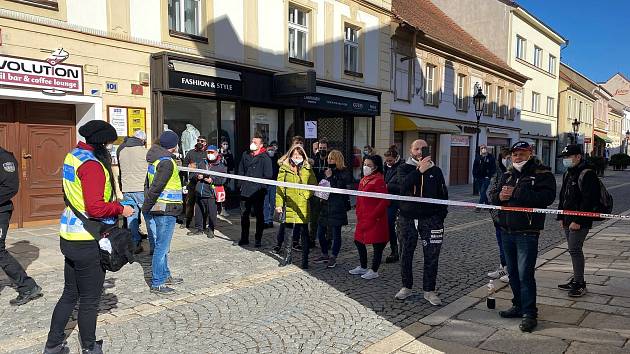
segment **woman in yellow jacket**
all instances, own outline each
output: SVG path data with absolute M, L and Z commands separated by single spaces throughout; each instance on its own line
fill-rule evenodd
M 276 198 L 276 212 L 280 214 L 284 228 L 290 227 L 297 228 L 296 233 L 301 234 L 302 250 L 302 269 L 308 268 L 308 261 L 309 245 L 308 234 L 305 229 L 306 226 L 309 221 L 309 199 L 313 193 L 312 191 L 292 188 L 278 187 Z M 284 160 L 280 166 L 277 180 L 281 182 L 286 182 L 302 184 L 316 185 L 317 181 L 312 167 L 309 163 L 305 150 L 300 145 L 296 145 L 291 148 L 287 154 L 288 158 Z M 286 266 L 292 262 L 292 243 L 288 241 L 284 242 L 285 248 L 285 257 L 279 266 Z M 278 237 L 284 239 L 284 233 Z

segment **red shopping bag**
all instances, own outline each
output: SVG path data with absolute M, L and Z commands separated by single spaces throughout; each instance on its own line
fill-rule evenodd
M 216 202 L 224 202 L 226 198 L 226 192 L 224 187 L 222 186 L 215 186 L 215 192 Z

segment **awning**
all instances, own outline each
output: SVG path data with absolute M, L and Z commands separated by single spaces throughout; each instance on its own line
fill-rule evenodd
M 447 122 L 429 119 L 410 117 L 402 115 L 394 114 L 394 131 L 417 131 L 436 132 L 448 134 L 461 134 L 461 129 L 457 125 Z
M 613 143 L 613 140 L 606 135 L 605 133 L 595 132 L 594 131 L 594 135 L 596 139 L 599 139 L 605 142 L 606 143 Z

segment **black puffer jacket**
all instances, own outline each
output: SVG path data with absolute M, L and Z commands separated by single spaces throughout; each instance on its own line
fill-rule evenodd
M 227 178 L 223 177 L 208 175 L 204 175 L 205 178 L 209 177 L 212 179 L 212 183 L 207 182 L 205 179 L 198 180 L 198 174 L 191 174 L 191 179 L 197 180 L 195 187 L 195 196 L 202 198 L 216 198 L 214 186 L 222 186 L 227 182 Z M 197 168 L 216 172 L 227 173 L 227 168 L 222 162 L 214 163 L 210 163 L 206 160 L 198 164 Z
M 498 205 L 516 207 L 539 208 L 545 209 L 554 202 L 556 195 L 556 183 L 555 178 L 549 167 L 543 165 L 539 160 L 532 158 L 523 167 L 521 173 L 512 167 L 502 176 L 501 181 L 491 195 L 491 200 L 494 205 Z M 538 233 L 544 228 L 545 214 L 538 213 L 503 211 L 498 211 L 498 224 L 501 230 L 510 233 Z M 515 188 L 511 198 L 507 201 L 500 201 L 499 196 L 503 186 L 511 186 Z
M 331 193 L 328 200 L 321 200 L 321 207 L 318 221 L 319 225 L 326 226 L 341 226 L 349 224 L 347 214 L 350 203 L 348 195 Z M 341 170 L 333 169 L 333 173 L 331 177 L 326 178 L 329 182 L 332 188 L 337 188 L 348 189 L 353 182 L 352 175 L 348 169 Z
M 402 162 L 400 158 L 392 167 L 384 166 L 384 175 L 385 181 L 387 188 L 389 194 L 398 195 L 400 194 L 400 186 L 398 180 L 398 169 Z M 389 208 L 399 208 L 399 201 L 390 201 L 390 205 Z
M 593 211 L 599 201 L 601 192 L 599 182 L 594 167 L 587 164 L 583 159 L 580 164 L 567 170 L 563 177 L 563 182 L 559 196 L 559 209 L 563 210 L 586 211 Z M 558 215 L 557 220 L 563 220 L 566 228 L 573 222 L 577 223 L 583 228 L 591 228 L 593 223 L 593 218 L 565 215 Z M 582 181 L 578 184 L 579 177 L 585 169 L 584 175 Z
M 174 166 L 173 165 L 172 159 L 174 159 L 174 155 L 156 143 L 149 150 L 147 154 L 147 162 L 151 164 L 163 157 L 169 157 L 171 160 L 166 159 L 161 161 L 157 166 L 157 167 L 153 181 L 150 185 L 147 178 L 145 181 L 145 200 L 142 208 L 143 212 L 149 212 L 155 204 L 161 192 L 163 191 L 172 175 Z M 162 212 L 152 212 L 153 214 L 173 216 L 179 216 L 183 210 L 183 203 L 170 203 L 166 205 L 166 210 Z
M 502 179 L 503 174 L 507 171 L 507 167 L 503 165 L 500 155 L 496 163 L 496 173 L 492 178 L 488 188 L 487 193 L 488 200 L 492 200 L 492 194 L 497 190 Z M 490 213 L 495 226 L 498 226 L 498 211 L 491 209 Z
M 414 162 L 410 157 L 404 164 L 401 164 L 398 170 L 398 178 L 400 186 L 401 195 L 448 200 L 448 191 L 442 171 L 439 167 L 433 166 L 421 174 Z M 426 218 L 435 215 L 439 216 L 443 221 L 448 213 L 448 207 L 445 205 L 432 204 L 413 202 L 400 202 L 400 212 L 403 217 L 415 219 Z
M 273 175 L 273 171 L 271 159 L 265 151 L 261 151 L 257 156 L 250 152 L 244 152 L 238 167 L 238 175 L 266 179 L 271 179 Z M 247 181 L 240 181 L 241 197 L 250 197 L 260 190 L 266 188 L 266 185 Z

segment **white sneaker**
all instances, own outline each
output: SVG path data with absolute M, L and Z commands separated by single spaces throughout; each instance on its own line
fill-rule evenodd
M 504 282 L 505 283 L 509 283 L 509 275 L 505 274 L 507 275 L 505 275 L 501 277 L 500 276 L 500 281 Z
M 507 275 L 507 268 L 500 265 L 499 266 L 497 269 L 497 270 L 487 273 L 487 276 L 491 278 L 496 279 L 501 277 Z
M 362 266 L 357 266 L 357 267 L 349 271 L 350 274 L 355 275 L 363 275 L 367 273 L 369 271 L 365 268 L 360 267 Z
M 442 303 L 436 292 L 426 292 L 425 290 L 424 295 L 424 299 L 428 301 L 433 305 L 436 306 L 440 306 Z
M 374 279 L 379 277 L 379 276 L 378 272 L 375 272 L 371 269 L 369 269 L 366 273 L 361 276 L 361 278 L 368 280 Z
M 220 215 L 224 217 L 228 217 L 231 215 L 224 209 L 223 208 L 220 214 Z
M 395 295 L 395 299 L 401 300 L 405 300 L 407 298 L 412 295 L 412 290 L 408 288 L 404 287 Z

